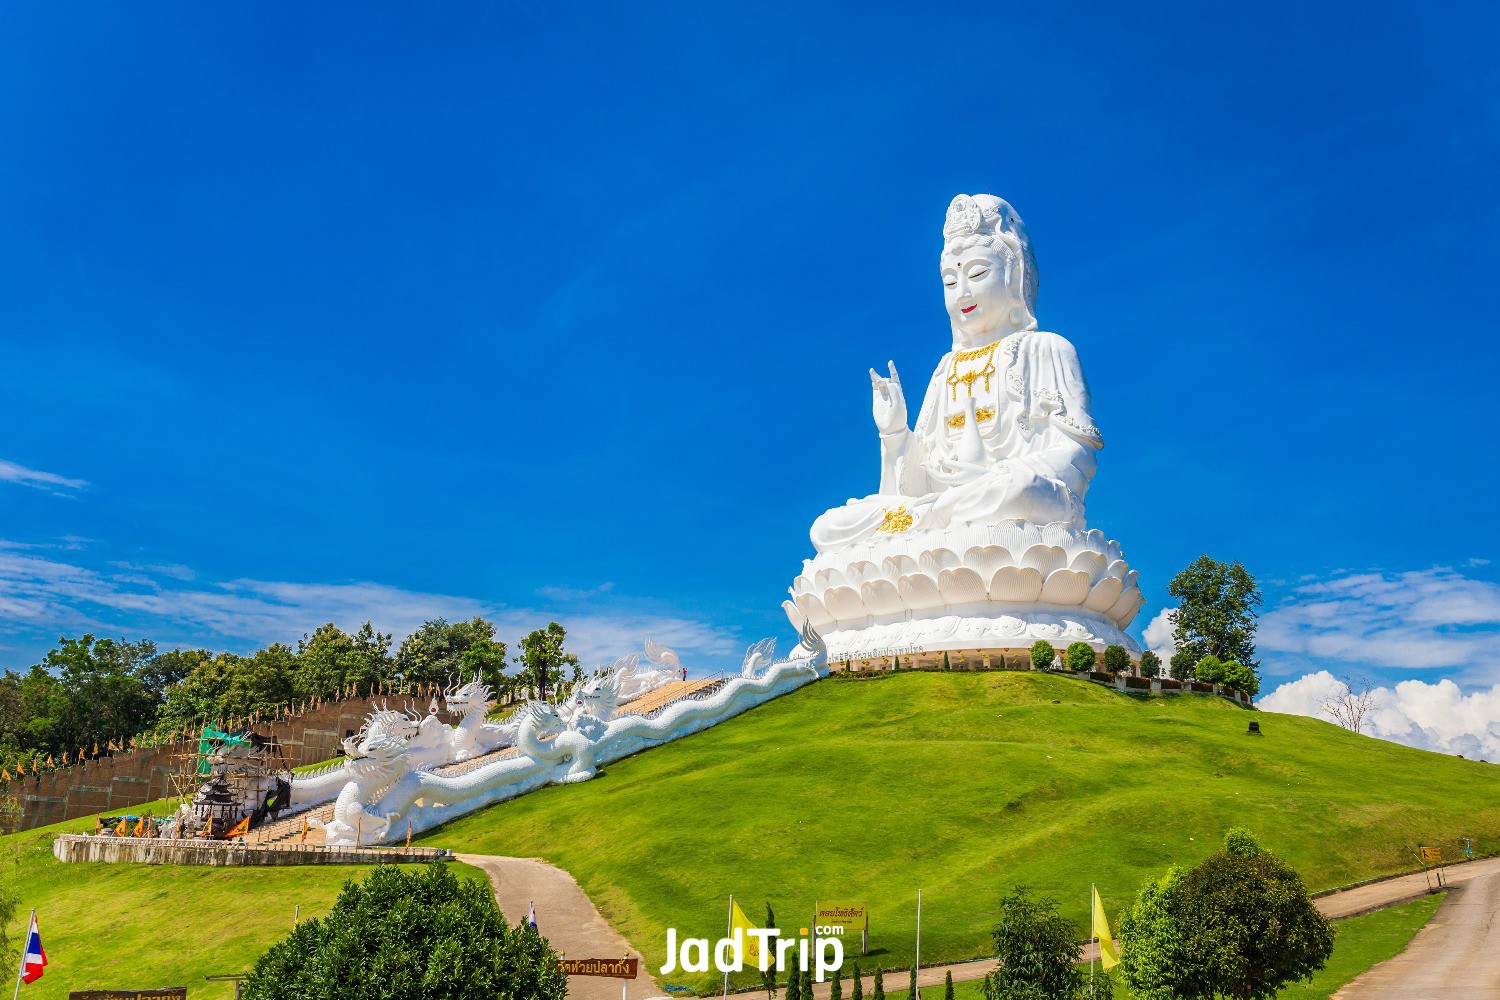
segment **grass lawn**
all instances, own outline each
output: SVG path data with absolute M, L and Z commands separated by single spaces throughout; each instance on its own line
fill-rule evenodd
M 360 866 L 315 866 L 272 868 L 225 868 L 56 862 L 50 851 L 55 833 L 92 831 L 95 822 L 91 816 L 0 838 L 0 857 L 5 883 L 19 895 L 17 919 L 8 930 L 18 940 L 30 909 L 35 906 L 49 963 L 43 979 L 22 988 L 26 1000 L 60 1000 L 73 990 L 121 988 L 138 990 L 186 984 L 193 998 L 228 1000 L 233 996 L 233 983 L 204 983 L 204 975 L 246 972 L 261 953 L 291 930 L 296 906 L 304 918 L 326 914 L 345 880 L 362 877 L 370 869 Z M 479 870 L 461 865 L 461 876 L 485 878 Z
M 914 939 L 916 890 L 923 888 L 923 962 L 935 964 L 985 955 L 997 898 L 1016 882 L 1055 895 L 1082 935 L 1089 911 L 1089 885 L 1096 882 L 1113 918 L 1143 882 L 1174 863 L 1192 865 L 1218 847 L 1226 828 L 1242 824 L 1299 870 L 1313 890 L 1410 868 L 1416 846 L 1439 846 L 1458 857 L 1460 837 L 1471 836 L 1480 852 L 1500 847 L 1499 768 L 1362 737 L 1314 719 L 1249 712 L 1214 697 L 1133 698 L 1068 678 L 1020 673 L 905 673 L 868 680 L 825 680 L 701 734 L 615 764 L 590 783 L 542 790 L 466 817 L 421 837 L 421 843 L 472 852 L 543 857 L 571 872 L 602 911 L 655 966 L 662 962 L 666 928 L 713 939 L 723 933 L 726 899 L 732 893 L 758 923 L 768 900 L 792 932 L 807 923 L 815 899 L 866 899 L 871 904 L 871 955 L 862 966 L 909 967 Z M 707 986 L 712 974 L 668 977 L 680 985 Z M 1245 734 L 1250 719 L 1261 722 L 1262 737 Z
M 1311 983 L 1296 983 L 1284 989 L 1277 1000 L 1329 1000 L 1333 993 L 1368 969 L 1399 954 L 1436 911 L 1444 895 L 1439 894 L 1396 907 L 1335 923 L 1337 934 L 1334 952 L 1326 967 L 1315 975 Z M 982 981 L 955 983 L 955 1000 L 984 1000 Z M 1117 1000 L 1133 1000 L 1133 993 L 1121 982 L 1116 982 L 1114 994 Z M 942 1000 L 942 988 L 923 988 L 924 1000 Z M 897 1000 L 909 1000 L 909 991 L 904 989 L 904 978 L 900 990 L 888 990 L 888 995 Z

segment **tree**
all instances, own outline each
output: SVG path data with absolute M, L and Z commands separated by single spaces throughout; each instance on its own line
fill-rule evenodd
M 852 984 L 850 1000 L 863 1000 L 863 993 L 862 978 L 857 961 L 855 962 L 852 971 Z
M 1201 683 L 1218 684 L 1224 683 L 1225 677 L 1224 663 L 1216 656 L 1212 654 L 1207 654 L 1199 660 L 1194 669 L 1194 675 Z
M 885 993 L 883 985 L 883 980 L 882 971 L 877 968 L 874 978 L 872 996 L 872 1000 L 885 1000 Z
M 813 988 L 814 982 L 812 969 L 810 967 L 802 970 L 800 990 L 800 994 L 803 1000 L 813 1000 Z
M 1095 665 L 1095 654 L 1093 648 L 1086 642 L 1079 641 L 1071 644 L 1066 648 L 1065 661 L 1067 668 L 1076 672 L 1085 672 L 1092 671 Z
M 1049 669 L 1056 660 L 1056 650 L 1050 643 L 1044 640 L 1037 640 L 1030 649 L 1030 655 L 1031 661 L 1035 668 L 1041 670 Z
M 1160 658 L 1154 651 L 1147 650 L 1142 653 L 1139 665 L 1139 670 L 1142 677 L 1155 678 L 1160 674 L 1162 664 Z
M 418 684 L 446 684 L 455 679 L 468 667 L 482 667 L 491 660 L 488 651 L 477 654 L 478 660 L 472 657 L 469 664 L 464 663 L 464 654 L 474 644 L 494 643 L 495 627 L 482 617 L 477 616 L 469 621 L 452 623 L 440 618 L 427 621 L 403 641 L 395 656 L 395 670 L 402 681 Z
M 1320 709 L 1338 725 L 1352 732 L 1358 733 L 1362 731 L 1363 720 L 1373 706 L 1374 698 L 1369 681 L 1363 678 L 1353 678 L 1346 676 L 1341 681 L 1341 690 L 1321 700 Z
M 759 973 L 762 985 L 767 994 L 768 998 L 774 998 L 777 993 L 777 977 L 774 959 L 772 954 L 772 960 L 768 963 L 765 971 Z M 770 903 L 767 901 L 766 908 L 765 928 L 777 928 L 775 915 Z
M 1139 1000 L 1216 1000 L 1271 1000 L 1290 982 L 1310 980 L 1332 953 L 1334 931 L 1313 903 L 1296 871 L 1259 846 L 1249 832 L 1239 828 L 1226 834 L 1225 848 L 1186 873 L 1174 869 L 1158 882 L 1144 887 L 1121 925 L 1122 970 Z
M 552 622 L 546 628 L 532 631 L 521 640 L 521 651 L 519 659 L 528 682 L 537 688 L 539 697 L 545 698 L 549 687 L 558 676 L 564 667 L 578 662 L 577 657 L 562 650 L 566 631 L 558 622 Z
M 1255 657 L 1256 610 L 1262 602 L 1261 593 L 1252 575 L 1237 561 L 1227 564 L 1202 555 L 1172 579 L 1167 591 L 1180 602 L 1175 615 L 1175 644 L 1177 649 L 1192 652 L 1195 661 L 1212 654 L 1222 660 L 1234 660 L 1256 669 L 1259 665 Z
M 945 975 L 945 980 L 943 1000 L 955 1000 L 954 988 L 951 969 Z
M 803 1000 L 801 993 L 801 976 L 796 966 L 795 953 L 793 951 L 789 967 L 785 970 L 786 978 L 784 1000 Z
M 1077 967 L 1083 953 L 1075 931 L 1058 913 L 1056 901 L 1046 897 L 1036 897 L 1026 886 L 1017 886 L 1001 899 L 999 923 L 993 929 L 992 936 L 999 964 L 984 980 L 983 990 L 986 1000 L 1074 1000 L 1086 987 L 1086 979 Z
M 1170 674 L 1173 679 L 1181 681 L 1191 680 L 1198 658 L 1189 650 L 1179 650 L 1173 654 L 1170 660 Z
M 843 1000 L 842 977 L 841 968 L 835 968 L 830 983 L 830 995 L 829 1000 Z
M 1130 671 L 1131 663 L 1128 651 L 1123 646 L 1111 644 L 1104 650 L 1104 665 L 1107 672 L 1114 674 L 1125 674 Z
M 1223 682 L 1252 696 L 1258 694 L 1259 684 L 1259 679 L 1255 672 L 1247 666 L 1236 661 L 1230 661 L 1224 664 L 1224 678 Z
M 368 620 L 354 636 L 345 633 L 332 623 L 323 624 L 310 637 L 305 635 L 298 645 L 298 667 L 294 682 L 294 694 L 297 699 L 336 698 L 352 685 L 358 690 L 367 690 L 392 673 L 393 665 L 389 652 L 392 637 L 375 630 Z
M 915 966 L 910 970 L 909 985 L 909 995 L 908 1000 L 919 1000 L 919 995 L 917 981 L 917 971 Z
M 257 960 L 243 988 L 246 1000 L 302 1000 L 309 997 L 349 1000 L 378 996 L 392 1000 L 425 1000 L 451 998 L 466 1000 L 502 996 L 516 1000 L 565 1000 L 567 981 L 558 964 L 558 955 L 526 924 L 509 925 L 496 904 L 491 889 L 485 881 L 457 880 L 449 866 L 434 862 L 416 870 L 386 865 L 377 867 L 363 882 L 347 882 L 328 916 L 307 920 Z

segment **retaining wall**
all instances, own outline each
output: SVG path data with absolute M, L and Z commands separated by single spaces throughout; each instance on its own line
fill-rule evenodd
M 122 837 L 61 834 L 54 839 L 53 852 L 59 861 L 70 862 L 138 863 L 219 866 L 276 866 L 326 864 L 395 864 L 453 860 L 452 853 L 445 849 L 393 847 L 329 848 L 294 844 L 252 845 L 230 842 L 179 841 Z

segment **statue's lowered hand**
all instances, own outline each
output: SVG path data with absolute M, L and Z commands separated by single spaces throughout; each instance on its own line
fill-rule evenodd
M 888 363 L 890 378 L 880 377 L 875 370 L 871 369 L 874 420 L 880 433 L 886 436 L 908 429 L 906 404 L 898 374 L 893 361 Z
M 979 464 L 955 461 L 951 462 L 934 462 L 929 465 L 928 472 L 932 478 L 948 486 L 956 486 L 971 482 L 996 470 Z

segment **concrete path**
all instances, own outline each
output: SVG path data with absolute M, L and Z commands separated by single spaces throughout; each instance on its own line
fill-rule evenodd
M 1334 1000 L 1492 1000 L 1500 995 L 1500 873 L 1493 873 L 1452 882 L 1453 887 L 1433 918 L 1415 935 L 1403 953 L 1366 971 L 1336 993 Z
M 1414 873 L 1317 898 L 1316 902 L 1321 912 L 1330 919 L 1343 919 L 1406 902 L 1428 894 L 1437 881 L 1436 873 Z M 1443 886 L 1457 886 L 1469 881 L 1500 873 L 1500 858 L 1490 858 L 1446 867 L 1442 870 Z
M 529 907 L 533 900 L 537 910 L 539 930 L 555 950 L 570 958 L 616 958 L 629 955 L 638 959 L 641 977 L 629 982 L 629 997 L 634 1000 L 663 995 L 661 987 L 650 977 L 643 957 L 607 922 L 569 873 L 537 859 L 458 854 L 457 859 L 486 871 L 503 914 L 513 923 L 526 921 Z M 569 977 L 568 996 L 580 1000 L 620 1000 L 622 980 L 591 977 Z

